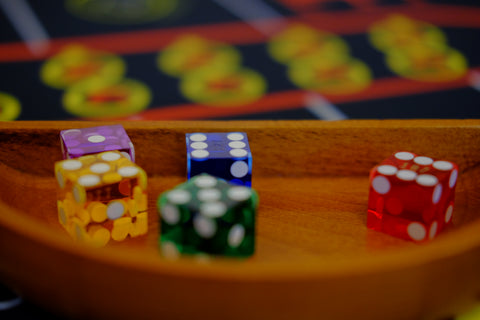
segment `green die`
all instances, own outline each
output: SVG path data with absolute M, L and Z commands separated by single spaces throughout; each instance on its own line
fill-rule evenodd
M 203 253 L 218 255 L 247 257 L 254 253 L 255 235 L 255 216 L 258 203 L 258 197 L 256 192 L 250 188 L 233 184 L 207 174 L 202 174 L 194 177 L 159 196 L 157 203 L 161 218 L 161 228 L 160 243 L 163 251 L 172 251 L 187 254 L 199 254 Z

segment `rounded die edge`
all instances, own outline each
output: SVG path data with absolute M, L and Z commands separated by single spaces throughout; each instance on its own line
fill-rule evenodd
M 234 188 L 246 188 L 250 190 L 250 195 L 248 198 L 241 200 L 237 200 L 229 198 L 231 200 L 229 201 L 234 201 L 236 205 L 244 204 L 250 202 L 255 212 L 257 211 L 260 202 L 260 198 L 258 192 L 254 189 L 248 186 L 234 185 L 232 186 L 230 183 L 229 188 L 229 189 Z

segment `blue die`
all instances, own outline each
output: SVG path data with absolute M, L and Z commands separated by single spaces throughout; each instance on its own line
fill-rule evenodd
M 245 132 L 231 132 L 227 133 L 186 133 L 187 155 L 187 175 L 188 179 L 202 173 L 206 173 L 211 175 L 231 182 L 237 184 L 251 187 L 252 158 L 247 136 Z

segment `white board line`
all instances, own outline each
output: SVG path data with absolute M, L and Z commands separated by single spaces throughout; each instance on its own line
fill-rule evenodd
M 471 71 L 469 75 L 468 74 L 468 79 L 469 85 L 473 88 L 478 91 L 480 91 L 480 72 L 478 71 Z
M 306 93 L 305 98 L 305 103 L 306 109 L 318 118 L 324 120 L 330 121 L 343 120 L 348 119 L 348 116 L 335 106 L 319 94 L 311 92 L 310 93 Z
M 32 54 L 39 56 L 43 54 L 47 51 L 49 43 L 49 35 L 40 21 L 29 5 L 25 0 L 0 0 L 0 6 L 11 23 Z
M 22 303 L 22 298 L 18 297 L 8 300 L 2 301 L 0 301 L 0 311 L 3 311 L 8 310 L 14 308 Z

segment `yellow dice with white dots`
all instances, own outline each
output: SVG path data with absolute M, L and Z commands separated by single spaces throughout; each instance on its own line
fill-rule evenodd
M 135 237 L 146 234 L 148 229 L 147 196 L 147 176 L 144 170 L 117 151 L 109 151 L 77 158 L 55 162 L 55 174 L 58 184 L 58 195 L 57 202 L 59 222 L 73 238 L 98 246 L 105 246 L 110 240 L 121 241 L 129 237 Z

